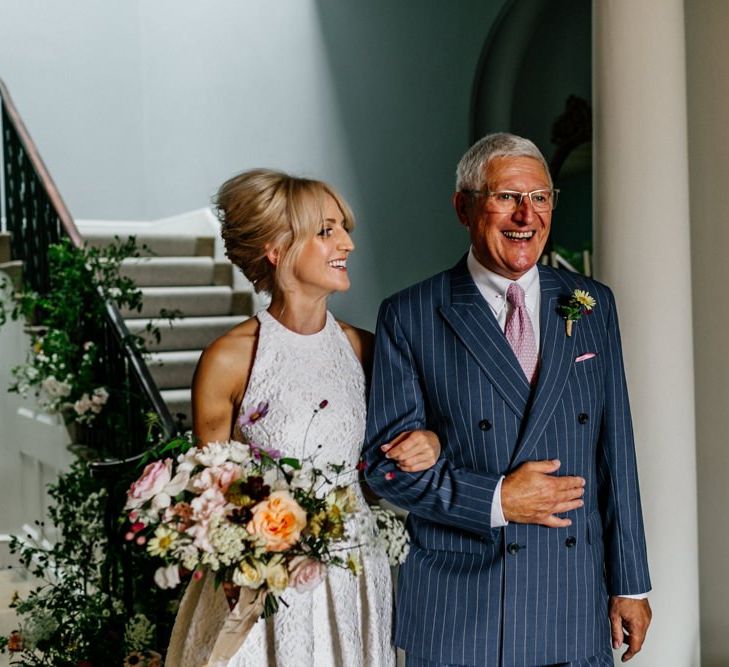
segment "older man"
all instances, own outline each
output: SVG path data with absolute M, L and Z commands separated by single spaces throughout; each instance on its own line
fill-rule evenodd
M 645 595 L 650 588 L 631 423 L 614 298 L 608 287 L 579 275 L 537 265 L 546 243 L 557 198 L 544 158 L 532 142 L 514 135 L 496 134 L 481 139 L 460 160 L 453 203 L 459 219 L 470 234 L 471 249 L 456 266 L 387 299 L 381 306 L 377 329 L 366 448 L 367 479 L 376 492 L 410 512 L 407 522 L 413 545 L 399 576 L 396 643 L 406 651 L 408 667 L 442 665 L 613 665 L 611 646 L 629 645 L 622 658 L 628 661 L 641 647 L 652 615 Z M 443 454 L 434 467 L 418 474 L 396 466 L 388 456 L 396 447 L 407 450 L 418 438 L 440 438 Z

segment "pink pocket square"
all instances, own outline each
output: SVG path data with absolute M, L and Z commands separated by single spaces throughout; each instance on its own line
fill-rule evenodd
M 595 357 L 597 353 L 589 352 L 579 356 L 575 359 L 575 363 L 577 363 L 585 361 Z

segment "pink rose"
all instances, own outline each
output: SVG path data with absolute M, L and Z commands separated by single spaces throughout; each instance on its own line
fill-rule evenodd
M 311 591 L 321 582 L 324 577 L 326 571 L 326 567 L 322 562 L 303 556 L 296 556 L 289 562 L 289 584 L 295 588 L 299 592 Z
M 240 466 L 232 462 L 227 462 L 219 466 L 206 468 L 196 475 L 192 482 L 193 488 L 197 491 L 203 491 L 212 487 L 217 486 L 224 494 L 233 482 L 240 478 L 241 474 L 241 470 Z
M 163 490 L 171 479 L 171 468 L 172 462 L 170 458 L 163 461 L 156 461 L 147 465 L 144 470 L 140 478 L 132 484 L 127 494 L 127 502 L 124 509 L 134 509 L 141 506 Z
M 247 531 L 261 539 L 268 551 L 278 552 L 284 551 L 297 542 L 303 529 L 306 525 L 307 519 L 306 513 L 288 492 L 283 490 L 272 492 L 267 499 L 256 504 L 251 510 L 253 517 L 246 526 Z
M 222 514 L 227 502 L 221 491 L 218 487 L 214 486 L 206 490 L 200 495 L 196 497 L 191 501 L 192 515 L 193 520 L 198 521 L 208 521 L 217 514 Z

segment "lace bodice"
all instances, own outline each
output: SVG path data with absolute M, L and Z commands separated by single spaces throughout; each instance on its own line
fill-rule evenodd
M 257 315 L 260 322 L 257 350 L 240 412 L 268 402 L 268 414 L 246 428 L 246 434 L 258 445 L 279 450 L 286 456 L 312 460 L 319 468 L 331 463 L 344 463 L 351 479 L 339 478 L 336 483 L 354 482 L 365 431 L 365 381 L 362 368 L 345 333 L 329 312 L 323 330 L 311 335 L 301 335 L 287 329 L 265 310 Z M 312 591 L 299 593 L 289 588 L 283 595 L 284 603 L 272 618 L 258 621 L 235 656 L 225 665 L 211 665 L 207 667 L 395 667 L 395 654 L 392 645 L 392 603 L 390 571 L 385 554 L 369 549 L 361 553 L 363 573 L 357 578 L 341 568 L 330 568 L 324 581 Z M 189 586 L 176 621 L 175 634 L 186 639 L 179 653 L 184 656 L 182 667 L 201 667 L 206 664 L 204 646 L 210 643 L 212 628 L 220 626 L 220 617 L 226 613 L 225 599 L 221 591 L 215 589 L 210 577 Z M 359 487 L 355 486 L 362 509 L 367 512 Z M 237 426 L 232 436 L 241 438 Z
M 286 455 L 302 459 L 311 458 L 317 465 L 346 462 L 346 469 L 354 469 L 359 458 L 365 430 L 365 382 L 362 368 L 346 335 L 331 313 L 327 313 L 325 327 L 315 334 L 301 335 L 287 329 L 265 310 L 257 315 L 261 324 L 257 352 L 240 412 L 261 402 L 268 402 L 268 416 L 246 427 L 249 436 L 258 444 L 280 450 Z

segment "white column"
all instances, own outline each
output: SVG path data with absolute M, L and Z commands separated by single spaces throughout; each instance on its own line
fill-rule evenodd
M 699 626 L 695 435 L 685 61 L 683 0 L 597 0 L 593 1 L 595 126 L 595 244 L 597 277 L 613 287 L 617 298 L 634 422 L 653 588 L 650 599 L 654 612 L 653 625 L 642 653 L 630 665 L 674 665 L 684 667 L 699 665 Z

